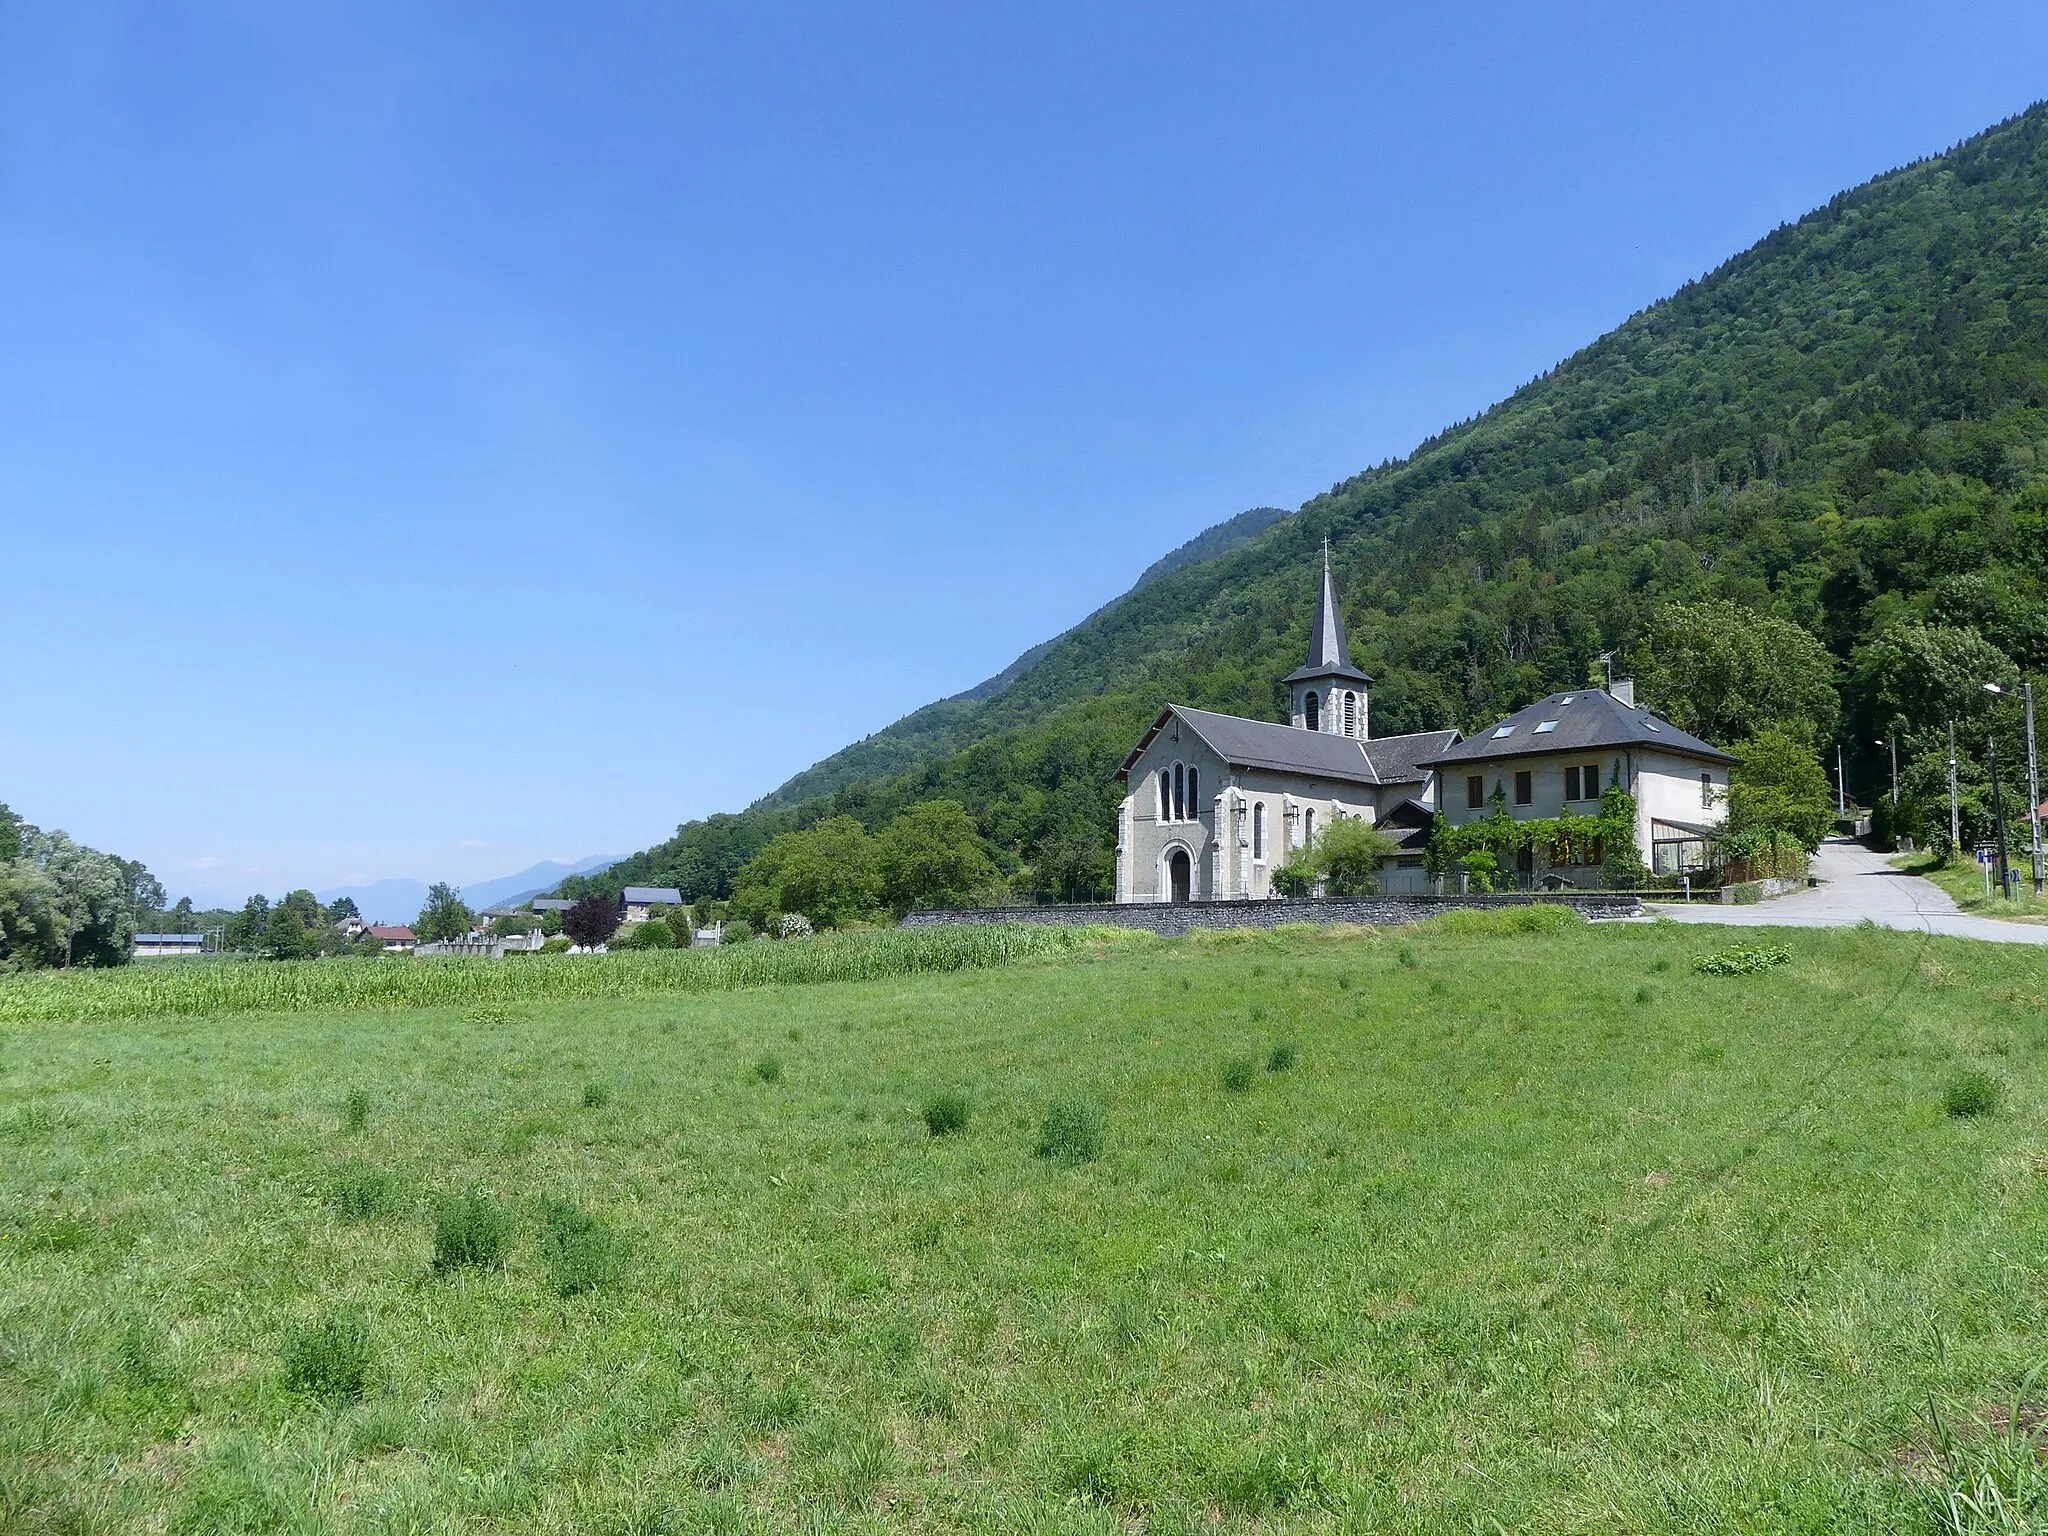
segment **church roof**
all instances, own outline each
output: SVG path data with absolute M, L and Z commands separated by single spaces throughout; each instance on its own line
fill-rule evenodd
M 1635 746 L 1658 749 L 1713 762 L 1732 764 L 1739 760 L 1641 706 L 1627 705 L 1599 687 L 1546 697 L 1421 764 L 1424 769 L 1520 756 Z
M 1448 730 L 1366 740 L 1178 706 L 1166 706 L 1117 772 L 1123 780 L 1170 721 L 1176 717 L 1232 768 L 1261 768 L 1376 786 L 1421 782 L 1427 776 L 1421 762 L 1451 747 L 1458 739 L 1458 731 Z
M 1289 683 L 1331 676 L 1338 676 L 1368 684 L 1372 680 L 1353 664 L 1343 630 L 1340 607 L 1334 588 L 1333 578 L 1326 557 L 1314 621 L 1311 628 L 1309 656 L 1306 665 L 1289 674 L 1282 682 Z

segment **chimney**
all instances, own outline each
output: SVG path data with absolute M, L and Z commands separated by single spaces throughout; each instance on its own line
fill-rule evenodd
M 1634 678 L 1621 678 L 1612 680 L 1609 686 L 1610 693 L 1617 701 L 1630 708 L 1635 707 Z

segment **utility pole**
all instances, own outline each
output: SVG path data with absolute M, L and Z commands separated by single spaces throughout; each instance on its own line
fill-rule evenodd
M 2029 816 L 2031 827 L 2031 857 L 2033 890 L 2037 898 L 2044 893 L 2044 854 L 2041 819 L 2041 799 L 2035 729 L 2034 694 L 2031 680 L 2023 680 L 2028 754 Z
M 1846 805 L 1844 751 L 1842 744 L 1838 742 L 1838 764 L 1837 781 L 1838 803 L 1838 817 L 1846 816 Z
M 1898 781 L 1896 740 L 1894 736 L 1887 739 L 1877 741 L 1875 744 L 1889 747 L 1891 764 L 1891 797 L 1894 815 L 1896 815 L 1898 796 Z
M 2010 900 L 2009 869 L 2007 854 L 2007 828 L 1996 756 L 1995 735 L 1987 734 L 1987 751 L 1994 801 L 1995 834 L 1997 839 L 1996 858 L 1999 895 Z
M 1947 761 L 1950 809 L 1951 857 L 1955 856 L 1960 844 L 1960 829 L 1958 765 L 1954 739 L 1954 723 L 1952 719 L 1948 725 L 1949 747 Z

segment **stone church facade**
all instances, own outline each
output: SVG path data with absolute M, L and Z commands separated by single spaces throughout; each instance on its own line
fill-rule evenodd
M 1119 815 L 1115 896 L 1118 902 L 1258 900 L 1275 894 L 1271 874 L 1336 818 L 1350 815 L 1381 826 L 1404 844 L 1398 864 L 1419 866 L 1435 807 L 1433 775 L 1422 765 L 1460 743 L 1461 734 L 1453 729 L 1374 739 L 1369 730 L 1369 678 L 1350 658 L 1332 577 L 1325 563 L 1307 662 L 1283 680 L 1289 691 L 1291 721 L 1285 725 L 1171 705 L 1165 707 L 1117 772 L 1127 791 Z

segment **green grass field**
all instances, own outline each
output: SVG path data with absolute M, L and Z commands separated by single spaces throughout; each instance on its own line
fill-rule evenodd
M 1135 940 L 1008 967 L 732 991 L 521 1001 L 478 1023 L 467 1005 L 10 1024 L 0 1031 L 0 1529 L 11 1531 L 1671 1531 L 2039 1529 L 2036 1368 L 2048 1360 L 2048 956 L 1878 931 L 1717 931 L 1658 924 L 1519 934 L 1467 917 L 1408 933 Z M 1790 961 L 1746 975 L 1699 975 L 1695 955 L 1734 943 L 1784 946 Z M 2003 1526 L 1944 1499 L 1988 1473 L 2020 1511 Z

